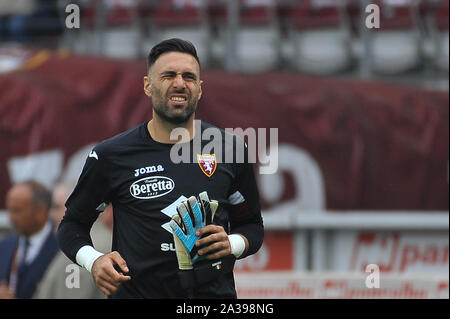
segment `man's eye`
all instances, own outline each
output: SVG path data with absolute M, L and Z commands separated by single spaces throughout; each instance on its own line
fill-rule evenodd
M 192 74 L 187 74 L 183 76 L 185 79 L 192 80 L 196 80 L 196 76 Z

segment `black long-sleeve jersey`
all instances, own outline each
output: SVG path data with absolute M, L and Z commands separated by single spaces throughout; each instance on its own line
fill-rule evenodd
M 195 196 L 206 190 L 210 198 L 219 201 L 219 208 L 213 223 L 223 226 L 228 233 L 240 233 L 249 240 L 249 248 L 244 257 L 254 253 L 260 248 L 263 240 L 263 225 L 260 208 L 260 201 L 252 165 L 248 160 L 247 146 L 244 146 L 244 162 L 238 152 L 245 143 L 234 135 L 229 139 L 228 133 L 202 121 L 201 126 L 201 148 L 195 145 L 196 138 L 183 145 L 183 152 L 190 151 L 190 163 L 177 163 L 173 160 L 182 149 L 174 152 L 174 144 L 165 144 L 154 141 L 148 131 L 147 122 L 100 143 L 90 152 L 76 186 L 66 203 L 66 212 L 57 232 L 60 248 L 72 261 L 76 262 L 76 254 L 81 247 L 92 244 L 89 230 L 107 202 L 112 203 L 114 220 L 112 250 L 118 251 L 127 263 L 131 280 L 123 283 L 112 297 L 121 298 L 184 298 L 188 297 L 211 298 L 236 298 L 233 273 L 229 272 L 213 282 L 195 290 L 193 295 L 182 288 L 177 274 L 178 267 L 171 230 L 168 225 L 172 213 L 167 211 L 167 207 L 182 196 Z M 217 144 L 217 133 L 206 139 L 202 132 L 209 128 L 214 128 L 216 133 L 220 132 L 221 142 Z M 234 150 L 231 162 L 229 153 Z M 216 154 L 222 154 L 221 158 L 215 158 Z M 201 154 L 202 149 L 208 154 Z M 234 146 L 230 148 L 230 140 Z

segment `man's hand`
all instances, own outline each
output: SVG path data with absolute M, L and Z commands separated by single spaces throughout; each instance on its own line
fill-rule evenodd
M 177 213 L 172 218 L 170 225 L 173 232 L 174 240 L 179 268 L 181 270 L 192 269 L 194 263 L 200 260 L 200 257 L 197 253 L 197 246 L 195 246 L 196 241 L 199 239 L 198 232 L 201 228 L 212 223 L 214 218 L 215 213 L 218 207 L 218 202 L 214 200 L 210 201 L 206 191 L 199 194 L 199 197 L 192 196 L 177 206 Z
M 129 280 L 132 278 L 130 276 L 126 276 L 116 271 L 113 265 L 118 265 L 120 269 L 123 273 L 128 273 L 129 270 L 125 261 L 116 250 L 108 254 L 102 256 L 96 259 L 92 267 L 92 274 L 94 278 L 94 281 L 97 286 L 105 295 L 109 296 L 116 292 L 121 283 Z
M 222 226 L 213 224 L 214 217 L 219 205 L 217 201 L 213 200 L 210 201 L 206 191 L 199 194 L 198 198 L 192 196 L 177 207 L 178 214 L 174 215 L 170 224 L 174 235 L 174 241 L 176 249 L 179 269 L 184 270 L 191 269 L 196 262 L 204 258 L 212 260 L 228 256 L 232 254 L 237 258 L 247 251 L 249 246 L 248 240 L 243 235 L 237 234 L 228 235 Z
M 225 231 L 223 227 L 217 225 L 211 224 L 201 228 L 201 229 L 196 232 L 196 235 L 201 237 L 204 235 L 209 234 L 206 236 L 196 241 L 195 246 L 199 248 L 198 253 L 199 256 L 203 256 L 207 259 L 216 259 L 227 256 L 231 254 L 231 248 L 230 243 L 228 239 L 228 235 Z
M 16 297 L 11 291 L 8 286 L 6 282 L 4 282 L 4 281 L 0 283 L 0 299 L 15 299 Z

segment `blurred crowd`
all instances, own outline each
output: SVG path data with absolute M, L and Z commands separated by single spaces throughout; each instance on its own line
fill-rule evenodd
M 59 1 L 51 0 L 0 0 L 0 39 L 3 41 L 26 42 L 38 37 L 47 36 L 45 37 L 58 36 L 63 32 L 63 24 L 61 20 L 58 4 Z
M 6 207 L 13 232 L 0 240 L 0 299 L 18 298 L 51 299 L 59 298 L 66 299 L 80 299 L 105 298 L 104 294 L 97 289 L 90 273 L 72 262 L 59 250 L 55 235 L 56 230 L 65 213 L 65 202 L 74 187 L 74 182 L 61 181 L 56 184 L 52 192 L 36 181 L 30 180 L 12 186 L 7 193 Z M 91 233 L 94 245 L 100 252 L 107 253 L 111 251 L 113 218 L 111 205 L 108 205 L 93 226 Z
M 396 75 L 411 72 L 423 71 L 427 74 L 448 76 L 449 40 L 448 0 L 193 0 L 80 0 L 76 1 L 60 0 L 0 0 L 0 38 L 4 41 L 44 44 L 43 38 L 56 48 L 62 48 L 77 53 L 97 54 L 121 58 L 141 58 L 147 55 L 150 48 L 164 38 L 181 37 L 192 41 L 196 46 L 203 66 L 252 73 L 259 73 L 274 70 L 290 70 L 319 75 L 334 75 L 349 72 L 358 72 L 364 74 Z M 81 11 L 81 28 L 77 30 L 65 28 L 65 20 L 68 14 L 65 9 L 69 3 L 78 4 Z M 371 29 L 367 27 L 366 19 L 373 11 L 366 11 L 368 4 L 376 4 L 380 9 L 379 28 Z

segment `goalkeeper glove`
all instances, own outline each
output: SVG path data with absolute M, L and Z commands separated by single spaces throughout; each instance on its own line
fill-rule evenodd
M 203 258 L 197 254 L 198 249 L 195 245 L 195 242 L 201 237 L 196 235 L 196 232 L 203 227 L 212 223 L 214 218 L 215 213 L 218 207 L 218 202 L 214 200 L 210 201 L 206 191 L 201 193 L 200 192 L 198 199 L 196 197 L 192 196 L 177 207 L 178 214 L 175 214 L 172 218 L 170 225 L 173 232 L 174 241 L 179 270 L 186 270 L 193 269 L 193 264 Z

